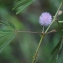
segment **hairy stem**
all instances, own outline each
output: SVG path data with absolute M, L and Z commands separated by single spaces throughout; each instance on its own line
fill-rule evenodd
M 61 3 L 53 19 L 51 23 L 46 30 L 45 33 L 47 32 L 53 23 L 56 19 L 58 13 L 63 3 L 61 1 Z
M 44 34 L 41 38 L 36 51 L 35 56 L 34 54 L 32 63 L 34 63 L 36 60 L 39 49 L 42 41 L 44 37 Z

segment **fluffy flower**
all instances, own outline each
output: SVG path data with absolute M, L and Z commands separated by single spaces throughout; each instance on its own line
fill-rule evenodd
M 44 26 L 48 26 L 51 22 L 52 21 L 52 17 L 50 13 L 46 12 L 45 12 L 41 14 L 39 19 L 39 23 Z

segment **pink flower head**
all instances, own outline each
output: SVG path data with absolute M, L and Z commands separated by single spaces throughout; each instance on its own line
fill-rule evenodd
M 45 12 L 41 14 L 39 19 L 39 23 L 44 26 L 48 26 L 51 22 L 52 21 L 52 17 L 50 13 L 46 12 Z

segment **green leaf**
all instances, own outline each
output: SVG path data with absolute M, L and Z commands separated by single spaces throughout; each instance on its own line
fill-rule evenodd
M 63 39 L 62 37 L 59 42 L 53 50 L 51 54 L 53 55 L 50 63 L 55 63 L 58 58 L 57 56 L 59 51 L 62 47 L 62 43 Z
M 55 63 L 56 61 L 57 56 L 58 54 L 58 50 L 60 49 L 56 49 L 56 50 L 53 55 L 51 60 L 50 63 Z
M 15 0 L 15 2 L 19 1 L 21 0 Z
M 14 24 L 9 21 L 8 22 L 9 26 L 14 29 L 15 29 L 15 28 Z
M 0 30 L 0 39 L 5 36 L 8 35 L 8 34 L 14 32 L 11 30 Z
M 15 34 L 13 33 L 11 34 L 10 32 L 10 34 L 6 36 L 6 40 L 7 39 L 0 47 L 0 54 L 6 46 L 10 43 L 13 38 L 14 38 Z M 5 37 L 4 36 L 4 38 L 5 38 Z M 0 40 L 0 42 L 1 42 L 1 41 Z
M 8 33 L 12 32 L 12 30 L 0 30 L 0 33 Z
M 11 22 L 6 21 L 2 22 L 4 21 L 0 21 L 0 22 L 2 26 L 0 30 L 0 52 L 2 52 L 5 47 L 9 44 L 14 37 L 15 35 L 14 31 L 15 27 L 14 26 Z M 7 28 L 6 29 L 6 27 L 7 27 Z
M 0 34 L 0 38 L 4 37 L 5 36 L 7 35 L 5 34 Z
M 0 21 L 1 24 L 5 25 L 8 29 L 13 28 L 11 29 L 15 29 L 15 28 L 14 24 L 9 21 Z
M 10 30 L 0 30 L 0 39 L 10 33 L 12 33 L 12 31 Z
M 55 54 L 53 53 L 57 50 L 55 49 L 59 49 L 62 43 L 62 37 L 59 42 L 53 50 L 51 54 Z
M 20 5 L 20 10 L 15 13 L 18 14 L 31 4 L 33 1 L 34 0 L 31 0 L 29 1 L 23 5 L 21 7 Z
M 18 10 L 16 14 L 18 14 L 19 13 L 32 3 L 34 0 L 21 0 L 21 2 L 16 6 L 11 10 L 13 10 L 20 7 L 20 8 L 19 12 Z
M 13 10 L 25 4 L 29 1 L 31 0 L 23 0 L 19 3 L 21 4 L 19 4 L 12 9 Z
M 8 38 L 10 34 L 4 34 L 4 36 L 0 38 L 0 46 L 4 43 L 6 43 L 4 42 L 8 39 L 7 36 Z
M 5 22 L 4 22 L 0 20 L 0 24 L 5 24 L 6 26 Z

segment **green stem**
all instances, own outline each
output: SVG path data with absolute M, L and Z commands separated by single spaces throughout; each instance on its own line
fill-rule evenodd
M 35 63 L 38 53 L 39 49 L 43 39 L 45 36 L 43 34 L 42 36 L 39 43 L 36 51 L 34 56 L 33 57 L 32 63 Z M 51 23 L 46 30 L 45 33 L 47 33 L 47 32 L 55 20 L 60 9 L 62 5 L 62 1 L 61 3 L 53 19 Z
M 44 27 L 43 25 L 42 32 L 44 32 Z
M 46 30 L 45 33 L 47 32 L 53 23 L 56 19 L 58 13 L 63 3 L 61 1 L 61 3 L 53 19 L 51 23 Z
M 34 63 L 37 57 L 38 52 L 41 44 L 44 37 L 44 34 L 41 38 L 36 51 L 35 56 L 34 54 L 32 63 Z

